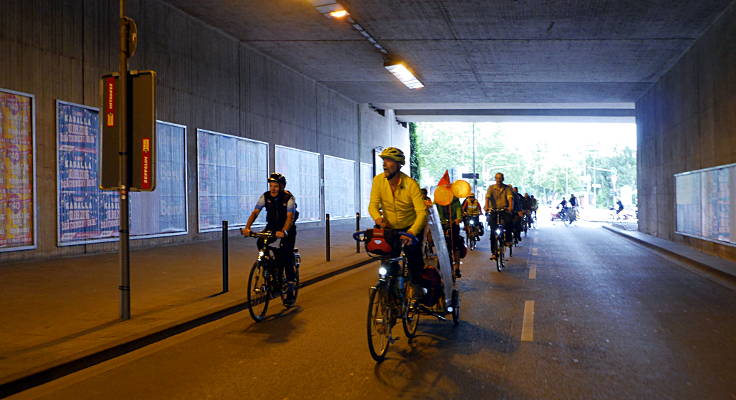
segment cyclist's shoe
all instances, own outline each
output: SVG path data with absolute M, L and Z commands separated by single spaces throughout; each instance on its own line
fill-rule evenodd
M 497 259 L 497 255 L 494 253 L 495 254 L 491 254 L 490 259 L 491 261 L 495 261 Z
M 462 276 L 461 272 L 459 268 L 458 267 L 455 271 L 455 277 L 457 278 L 461 278 Z
M 295 284 L 291 282 L 289 284 L 288 282 L 287 292 L 287 296 L 285 301 L 285 305 L 288 307 L 292 307 L 295 303 L 295 298 L 294 294 L 295 290 Z

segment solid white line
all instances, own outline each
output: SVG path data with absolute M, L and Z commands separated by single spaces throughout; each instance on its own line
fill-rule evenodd
M 536 265 L 531 265 L 530 268 L 529 273 L 529 277 L 527 277 L 531 280 L 536 279 L 536 275 L 537 271 Z
M 533 342 L 534 307 L 535 301 L 531 300 L 526 300 L 524 306 L 524 310 L 523 323 L 521 337 L 521 342 Z

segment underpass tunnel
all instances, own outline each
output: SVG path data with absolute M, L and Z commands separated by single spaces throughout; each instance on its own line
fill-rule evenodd
M 45 398 L 225 398 L 254 397 L 295 398 L 736 398 L 736 323 L 733 292 L 736 280 L 736 0 L 398 0 L 1 0 L 0 5 L 0 305 L 0 394 Z M 398 341 L 382 330 L 393 351 L 384 365 L 369 359 L 365 341 L 367 293 L 387 277 L 352 234 L 375 225 L 386 202 L 371 189 L 380 185 L 386 194 L 413 187 L 387 183 L 380 153 L 390 147 L 401 149 L 407 159 L 401 170 L 433 193 L 446 171 L 451 181 L 466 180 L 482 205 L 497 172 L 539 201 L 539 224 L 516 247 L 484 237 L 454 272 L 464 314 L 456 328 L 446 326 L 436 312 L 416 340 Z M 299 231 L 293 259 L 301 275 L 276 282 L 264 263 L 272 259 L 243 229 L 264 230 L 290 213 L 277 235 Z M 273 299 L 270 315 L 258 324 L 244 317 L 253 293 Z M 268 179 L 276 171 L 286 178 L 284 203 L 274 205 Z M 580 221 L 563 210 L 574 194 Z M 265 215 L 274 207 L 286 210 L 270 222 Z M 510 224 L 530 223 L 518 209 Z M 423 215 L 418 196 L 412 197 L 413 213 Z M 504 245 L 509 247 L 508 269 L 502 266 Z M 409 305 L 391 316 L 408 319 Z

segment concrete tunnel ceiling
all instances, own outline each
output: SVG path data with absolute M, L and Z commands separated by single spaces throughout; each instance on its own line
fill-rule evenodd
M 174 6 L 228 33 L 258 50 L 360 103 L 384 104 L 400 110 L 425 109 L 424 114 L 430 114 L 431 110 L 462 109 L 500 109 L 493 104 L 504 103 L 508 109 L 529 108 L 524 104 L 541 103 L 538 109 L 586 108 L 631 109 L 635 101 L 669 69 L 731 2 L 727 0 L 373 0 L 340 0 L 357 21 L 394 55 L 406 61 L 419 75 L 426 87 L 419 90 L 408 90 L 383 68 L 383 57 L 347 23 L 326 18 L 316 11 L 308 0 L 165 0 Z

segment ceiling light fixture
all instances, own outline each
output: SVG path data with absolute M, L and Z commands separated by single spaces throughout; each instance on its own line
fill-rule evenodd
M 419 89 L 424 87 L 424 86 L 410 69 L 406 65 L 404 62 L 388 62 L 383 66 L 391 73 L 403 84 L 410 89 Z
M 423 83 L 419 80 L 415 74 L 404 62 L 398 61 L 394 61 L 390 53 L 362 26 L 358 23 L 342 5 L 334 0 L 309 0 L 316 10 L 326 17 L 334 19 L 343 19 L 347 22 L 375 48 L 379 52 L 383 55 L 385 62 L 384 67 L 405 85 L 408 89 L 419 89 L 424 87 Z
M 341 5 L 337 2 L 333 0 L 310 0 L 314 7 L 322 14 L 326 17 L 331 18 L 343 18 L 349 15 L 348 11 Z
M 344 10 L 339 10 L 330 12 L 328 15 L 333 18 L 341 18 L 345 17 L 350 14 L 346 10 L 342 9 Z

